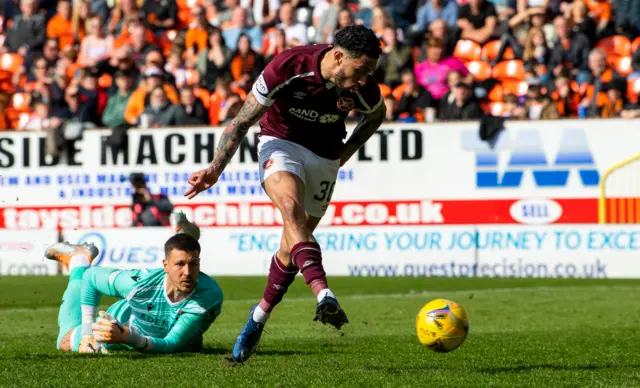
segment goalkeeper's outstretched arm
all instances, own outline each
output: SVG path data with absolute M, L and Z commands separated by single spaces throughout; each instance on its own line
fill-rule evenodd
M 113 297 L 125 298 L 135 287 L 136 283 L 132 276 L 117 276 L 129 272 L 133 275 L 139 271 L 135 270 L 125 271 L 111 268 L 101 267 L 90 267 L 85 271 L 81 296 L 82 320 L 82 336 L 92 336 L 92 325 L 95 321 L 97 311 L 102 294 Z

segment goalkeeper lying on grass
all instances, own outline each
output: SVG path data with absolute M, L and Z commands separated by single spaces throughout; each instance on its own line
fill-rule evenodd
M 45 257 L 62 262 L 70 271 L 69 282 L 63 297 L 58 319 L 60 329 L 57 344 L 58 349 L 83 353 L 105 352 L 117 349 L 136 349 L 143 352 L 160 353 L 170 353 L 201 350 L 204 334 L 220 313 L 223 299 L 222 292 L 216 281 L 200 271 L 200 257 L 199 230 L 181 214 L 173 214 L 172 218 L 177 221 L 173 230 L 177 232 L 165 244 L 164 268 L 148 270 L 121 270 L 103 267 L 91 267 L 91 262 L 98 254 L 97 248 L 90 244 L 75 245 L 67 243 L 57 243 L 48 248 Z M 110 307 L 107 312 L 100 312 L 100 318 L 96 321 L 97 311 L 101 295 L 123 298 Z

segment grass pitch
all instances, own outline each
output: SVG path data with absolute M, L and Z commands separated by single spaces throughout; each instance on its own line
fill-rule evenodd
M 157 356 L 133 352 L 90 356 L 58 352 L 55 348 L 58 305 L 67 281 L 66 277 L 0 277 L 0 387 L 61 387 L 90 386 L 123 387 L 137 386 L 206 387 L 336 387 L 340 386 L 381 387 L 485 387 L 592 387 L 640 387 L 640 281 L 592 280 L 369 278 L 330 278 L 329 282 L 352 322 L 341 331 L 312 322 L 315 302 L 301 278 L 296 281 L 268 324 L 258 352 L 244 365 L 233 365 L 225 360 L 252 304 L 260 298 L 267 278 L 218 278 L 226 297 L 221 316 L 205 336 L 205 354 Z M 462 304 L 470 316 L 470 334 L 465 343 L 451 354 L 438 354 L 422 347 L 417 340 L 414 324 L 416 313 L 425 302 L 436 297 L 450 298 Z

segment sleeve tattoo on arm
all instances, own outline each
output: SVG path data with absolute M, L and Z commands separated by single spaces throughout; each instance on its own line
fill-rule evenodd
M 375 133 L 382 123 L 386 114 L 386 108 L 383 102 L 377 110 L 369 114 L 363 116 L 355 128 L 345 145 L 341 160 L 341 164 L 343 164 L 365 144 L 371 136 Z
M 261 117 L 269 108 L 259 103 L 251 91 L 248 95 L 246 100 L 238 114 L 224 131 L 217 146 L 214 159 L 211 164 L 210 168 L 219 173 L 222 172 L 237 150 L 248 131 Z

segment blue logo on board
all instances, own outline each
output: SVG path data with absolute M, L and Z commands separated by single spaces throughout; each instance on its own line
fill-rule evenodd
M 478 188 L 516 188 L 520 187 L 525 174 L 531 174 L 536 187 L 562 187 L 566 186 L 572 174 L 576 174 L 573 179 L 577 177 L 583 186 L 598 186 L 600 177 L 590 149 L 585 131 L 581 129 L 564 129 L 561 138 L 560 143 L 554 158 L 548 158 L 549 146 L 545 149 L 540 133 L 534 129 L 524 129 L 517 131 L 503 131 L 491 147 L 490 143 L 480 140 L 477 131 L 466 131 L 462 133 L 462 148 L 476 153 L 476 184 Z

